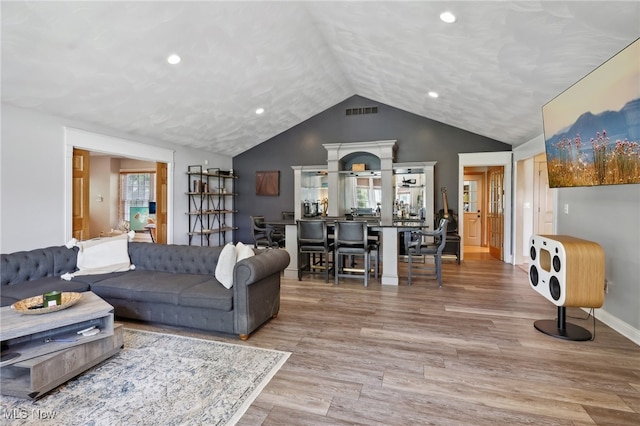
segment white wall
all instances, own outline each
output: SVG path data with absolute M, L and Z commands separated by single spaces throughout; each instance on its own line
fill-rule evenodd
M 173 193 L 168 195 L 173 198 L 173 243 L 187 244 L 186 190 L 188 186 L 186 172 L 188 165 L 202 164 L 206 159 L 209 167 L 232 168 L 232 158 L 131 135 L 114 130 L 53 116 L 45 115 L 32 111 L 2 104 L 2 122 L 0 159 L 1 163 L 0 180 L 0 252 L 5 253 L 63 244 L 71 237 L 65 234 L 65 148 L 64 127 L 67 126 L 150 145 L 174 150 L 175 168 L 171 171 L 174 183 Z
M 583 187 L 555 189 L 557 197 L 554 219 L 558 235 L 568 235 L 596 242 L 602 246 L 605 253 L 606 263 L 606 278 L 612 283 L 602 308 L 597 310 L 597 318 L 636 343 L 640 345 L 640 185 L 616 185 L 610 186 Z M 514 150 L 514 163 L 544 152 L 544 139 L 542 134 Z M 569 214 L 563 213 L 565 203 L 569 208 Z
M 564 234 L 596 242 L 603 247 L 606 259 L 606 270 L 605 275 L 611 284 L 602 309 L 604 315 L 610 316 L 609 321 L 619 323 L 613 327 L 640 344 L 640 185 L 615 185 L 607 186 L 567 188 L 559 189 L 558 220 L 558 234 Z M 569 209 L 568 215 L 563 212 L 565 204 Z

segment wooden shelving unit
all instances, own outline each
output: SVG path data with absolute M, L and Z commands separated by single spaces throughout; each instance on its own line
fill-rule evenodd
M 220 246 L 233 241 L 233 231 L 237 229 L 233 224 L 235 212 L 234 207 L 235 191 L 235 179 L 238 178 L 229 171 L 221 171 L 216 168 L 209 168 L 205 170 L 200 165 L 188 166 L 188 188 L 187 192 L 189 225 L 188 233 L 190 245 L 213 246 Z

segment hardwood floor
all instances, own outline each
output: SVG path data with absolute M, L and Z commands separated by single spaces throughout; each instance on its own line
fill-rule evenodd
M 595 340 L 584 342 L 567 341 L 547 336 L 533 329 L 535 319 L 555 319 L 557 308 L 530 288 L 526 273 L 519 268 L 470 253 L 460 266 L 450 259 L 444 262 L 443 288 L 438 288 L 435 280 L 416 279 L 411 287 L 406 285 L 406 268 L 400 286 L 384 286 L 372 279 L 367 289 L 360 280 L 341 280 L 339 287 L 309 277 L 302 280 L 283 279 L 280 314 L 244 342 L 232 338 L 178 331 L 182 334 L 292 352 L 291 357 L 262 392 L 241 420 L 239 425 L 326 425 L 355 424 L 414 425 L 421 424 L 444 425 L 640 425 L 640 347 L 597 321 Z M 567 308 L 568 321 L 592 330 L 593 320 L 582 320 L 587 314 L 576 308 Z M 166 330 L 162 328 L 136 324 L 127 324 L 134 327 Z

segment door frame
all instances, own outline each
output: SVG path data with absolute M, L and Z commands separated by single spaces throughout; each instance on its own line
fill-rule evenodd
M 463 201 L 464 167 L 504 166 L 504 218 L 503 241 L 503 261 L 506 263 L 512 263 L 513 255 L 513 251 L 511 239 L 512 213 L 512 159 L 513 155 L 512 151 L 498 152 L 464 153 L 458 154 L 459 158 L 458 185 L 458 212 L 463 212 Z M 464 227 L 459 227 L 458 230 L 462 241 L 464 241 Z M 464 258 L 464 247 L 461 243 L 460 250 L 460 255 L 462 261 Z
M 520 194 L 513 199 L 518 209 L 517 213 L 513 218 L 514 228 L 513 245 L 515 254 L 513 264 L 520 264 L 528 262 L 528 256 L 529 240 L 533 232 L 533 214 L 532 209 L 538 207 L 533 204 L 533 179 L 535 165 L 534 164 L 535 157 L 545 153 L 545 143 L 543 135 L 540 135 L 527 142 L 514 148 L 513 154 L 514 158 L 514 181 L 518 182 Z M 551 189 L 553 202 L 553 234 L 557 234 L 559 195 L 558 189 Z
M 64 127 L 65 151 L 65 172 L 64 181 L 65 195 L 64 230 L 66 238 L 72 238 L 72 211 L 73 193 L 72 189 L 73 167 L 73 149 L 78 148 L 101 153 L 147 161 L 167 163 L 168 184 L 167 189 L 167 244 L 173 243 L 173 173 L 175 163 L 173 150 L 114 137 L 90 132 L 69 127 Z

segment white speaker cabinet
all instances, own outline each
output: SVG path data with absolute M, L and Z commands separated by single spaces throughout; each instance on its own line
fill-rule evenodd
M 605 259 L 603 249 L 597 243 L 565 235 L 533 235 L 530 239 L 530 252 L 529 283 L 532 288 L 558 307 L 558 316 L 556 320 L 540 320 L 533 323 L 536 329 L 551 336 L 569 340 L 591 340 L 591 333 L 582 327 L 566 322 L 566 307 L 577 307 L 600 308 L 604 302 Z
M 597 243 L 565 235 L 533 235 L 530 240 L 530 256 L 529 279 L 531 287 L 557 306 L 600 308 L 604 302 L 605 259 L 603 249 Z

